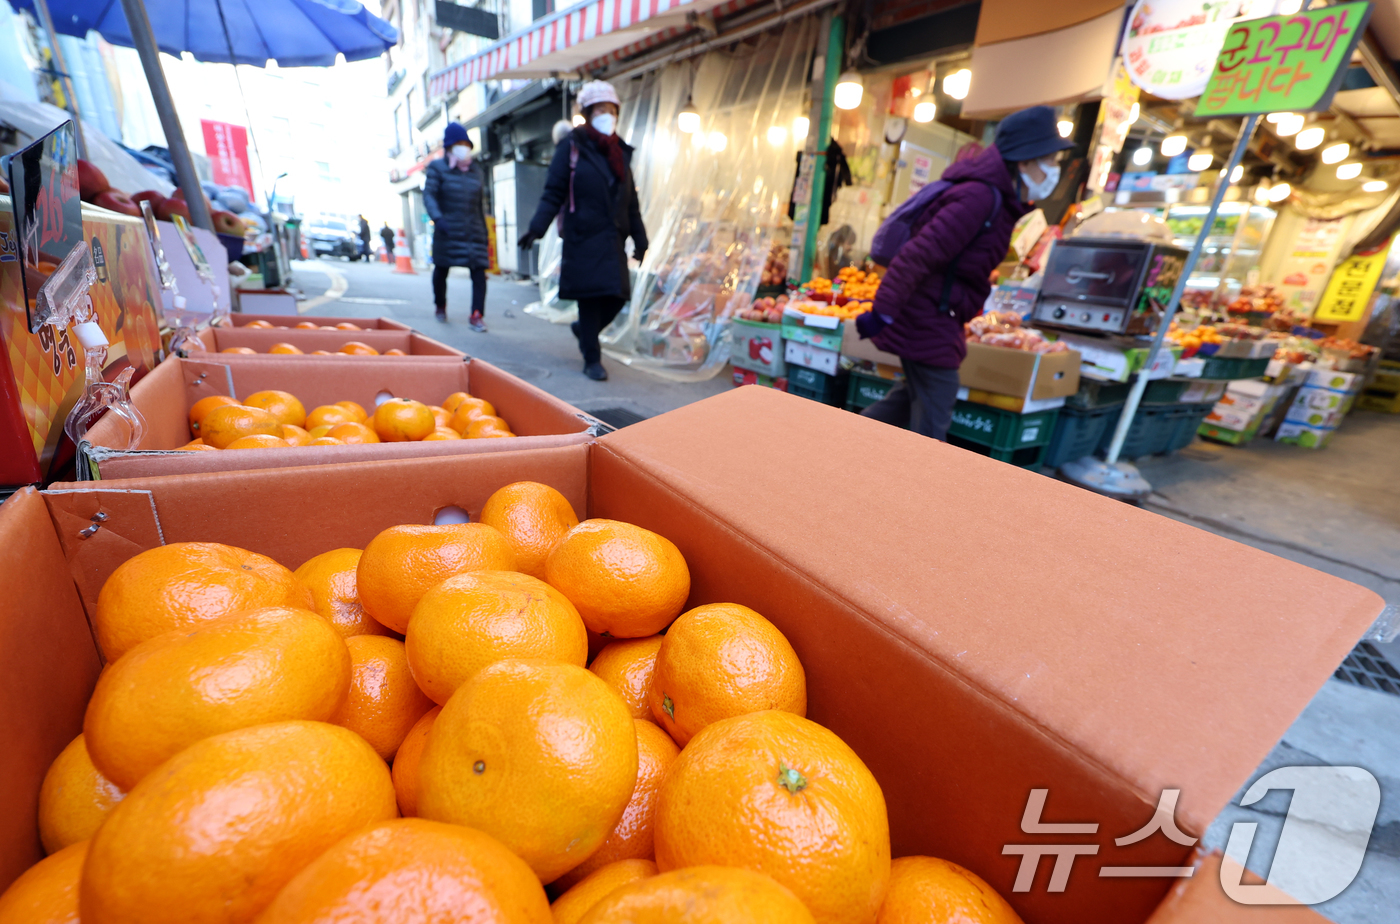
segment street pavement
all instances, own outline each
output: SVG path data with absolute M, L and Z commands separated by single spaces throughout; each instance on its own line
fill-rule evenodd
M 1173 456 L 1138 460 L 1157 490 L 1145 508 L 1375 589 L 1391 605 L 1400 606 L 1400 487 L 1395 460 L 1400 457 L 1400 422 L 1392 416 L 1355 412 L 1327 450 L 1313 451 L 1264 442 L 1243 449 L 1198 442 Z M 581 375 L 582 362 L 569 329 L 524 313 L 525 306 L 539 297 L 537 287 L 527 283 L 490 281 L 487 299 L 488 334 L 473 333 L 466 324 L 471 292 L 466 271 L 455 271 L 449 281 L 447 324 L 434 320 L 429 274 L 395 274 L 389 266 L 324 259 L 295 263 L 295 284 L 308 296 L 300 310 L 309 315 L 392 318 L 498 366 L 587 411 L 609 419 L 653 416 L 733 387 L 725 374 L 701 383 L 668 382 L 604 357 L 611 379 L 598 384 Z M 1354 885 L 1317 909 L 1337 924 L 1377 924 L 1394 921 L 1400 886 L 1400 697 L 1333 679 L 1327 682 L 1249 781 L 1279 766 L 1323 764 L 1366 767 L 1382 782 L 1382 805 L 1362 870 Z M 1277 792 L 1249 808 L 1228 806 L 1203 840 L 1210 847 L 1223 850 L 1232 822 L 1247 821 L 1259 824 L 1248 867 L 1266 876 L 1289 803 Z M 1180 588 L 1183 606 L 1191 606 L 1191 594 L 1230 593 L 1230 588 L 1193 587 L 1186 573 Z M 1376 646 L 1400 667 L 1400 644 Z

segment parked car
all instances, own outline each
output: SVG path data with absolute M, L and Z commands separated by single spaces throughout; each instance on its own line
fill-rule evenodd
M 360 260 L 359 241 L 347 220 L 331 216 L 320 216 L 306 220 L 302 227 L 302 235 L 306 242 L 309 254 L 315 257 L 326 255 L 344 257 L 352 261 Z

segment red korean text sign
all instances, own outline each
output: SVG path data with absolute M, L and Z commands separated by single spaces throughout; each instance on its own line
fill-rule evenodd
M 1230 28 L 1208 83 L 1194 111 L 1197 116 L 1261 114 L 1284 111 L 1305 111 L 1326 109 L 1340 85 L 1354 49 L 1364 33 L 1372 5 L 1367 2 L 1352 2 L 1311 10 L 1238 22 Z
M 200 120 L 204 138 L 206 154 L 210 158 L 213 181 L 222 186 L 233 186 L 241 188 L 251 196 L 254 192 L 249 158 L 247 129 L 242 126 L 207 120 Z

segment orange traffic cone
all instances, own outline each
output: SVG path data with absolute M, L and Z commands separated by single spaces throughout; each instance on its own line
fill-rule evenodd
M 411 253 L 407 244 L 406 233 L 401 229 L 395 234 L 395 242 L 394 255 L 395 265 L 393 273 L 417 274 L 412 264 Z
M 303 236 L 300 240 L 300 252 L 301 258 L 305 260 L 309 258 L 308 249 L 306 240 Z

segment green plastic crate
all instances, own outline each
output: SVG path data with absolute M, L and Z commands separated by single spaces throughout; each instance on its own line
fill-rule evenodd
M 846 373 L 831 375 L 803 366 L 789 365 L 787 379 L 788 393 L 833 406 L 841 406 L 846 393 L 844 389 Z
M 1067 398 L 1066 405 L 1086 409 L 1119 406 L 1125 401 L 1131 387 L 1130 383 L 1103 381 L 1081 375 L 1079 389 L 1075 394 Z
M 859 411 L 874 404 L 885 397 L 897 383 L 891 380 L 853 370 L 850 375 L 846 399 L 847 410 Z
M 1172 416 L 1171 432 L 1163 452 L 1169 454 L 1184 448 L 1194 440 L 1205 418 L 1214 407 L 1213 403 L 1177 405 Z
M 1192 383 L 1188 380 L 1182 379 L 1160 379 L 1148 382 L 1141 400 L 1141 404 L 1148 405 L 1177 404 L 1181 396 Z
M 1104 441 L 1104 432 L 1115 423 L 1121 414 L 1122 402 L 1112 405 L 1090 408 L 1075 407 L 1067 404 L 1060 411 L 1042 463 L 1048 467 L 1057 468 L 1073 460 L 1094 454 Z
M 1270 361 L 1270 357 L 1256 358 L 1225 358 L 1212 356 L 1206 358 L 1200 378 L 1208 380 L 1232 380 L 1256 378 L 1264 375 Z
M 996 450 L 968 439 L 961 438 L 950 433 L 947 441 L 951 445 L 966 449 L 1015 466 L 1025 468 L 1037 468 L 1041 466 L 1046 455 L 1047 445 L 1031 446 L 1008 450 Z
M 1024 414 L 967 401 L 958 400 L 955 404 L 953 418 L 949 434 L 998 451 L 1010 451 L 1032 446 L 1042 446 L 1050 443 L 1059 409 Z

